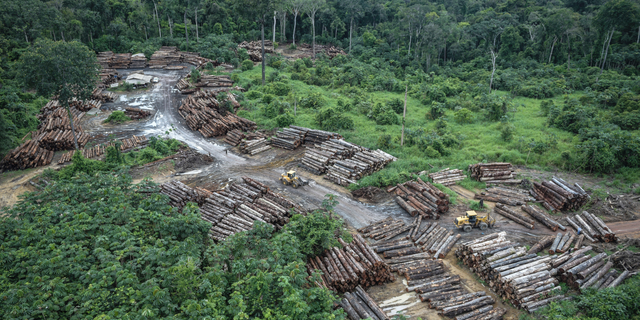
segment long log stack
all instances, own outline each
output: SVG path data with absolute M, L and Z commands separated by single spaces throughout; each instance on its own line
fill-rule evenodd
M 271 149 L 271 147 L 268 143 L 269 141 L 265 138 L 260 138 L 253 140 L 243 140 L 239 145 L 239 150 L 245 154 L 254 155 L 267 150 Z
M 419 214 L 425 218 L 439 219 L 440 214 L 446 213 L 449 209 L 449 200 L 447 195 L 429 183 L 417 178 L 417 181 L 410 181 L 397 185 L 395 191 L 396 195 L 395 200 L 404 210 L 412 216 Z
M 233 146 L 238 146 L 245 137 L 245 134 L 241 131 L 237 129 L 235 129 L 227 132 L 225 139 L 226 140 L 224 141 Z
M 407 225 L 401 220 L 395 220 L 390 218 L 377 222 L 359 230 L 366 237 L 376 240 L 389 240 L 399 235 L 409 231 L 416 226 L 415 224 Z M 382 253 L 387 250 L 376 251 Z M 376 246 L 380 246 L 377 243 Z
M 145 53 L 139 53 L 131 55 L 130 64 L 129 68 L 136 69 L 143 69 L 145 68 L 147 64 L 147 60 L 144 54 Z
M 57 129 L 47 132 L 43 133 L 39 136 L 37 138 L 41 147 L 45 149 L 54 151 L 74 149 L 75 147 L 74 139 L 74 135 L 72 130 L 67 130 Z M 82 132 L 80 127 L 76 127 L 76 134 L 78 145 L 80 148 L 84 147 L 91 137 L 83 131 Z
M 575 211 L 587 203 L 590 197 L 578 184 L 571 186 L 562 179 L 554 177 L 551 181 L 544 181 L 541 183 L 533 182 L 533 187 L 531 193 L 537 200 L 542 201 L 543 206 L 548 210 L 555 211 Z
M 374 151 L 364 150 L 355 153 L 350 159 L 340 160 L 334 160 L 333 165 L 328 168 L 328 173 L 324 178 L 342 186 L 347 186 L 352 183 L 356 183 L 357 180 L 374 172 L 381 170 L 384 166 L 393 161 L 398 159 L 378 149 Z
M 133 136 L 130 138 L 120 140 L 120 150 L 124 152 L 131 149 L 147 145 L 148 141 L 146 136 Z M 84 158 L 94 158 L 98 157 L 102 155 L 106 152 L 107 148 L 116 145 L 112 142 L 108 142 L 110 143 L 98 145 L 91 148 L 85 149 L 79 149 L 82 151 Z M 71 161 L 76 151 L 77 150 L 73 150 L 63 154 L 57 164 L 63 164 Z
M 433 254 L 433 259 L 443 259 L 450 252 L 457 241 L 461 238 L 461 234 L 454 235 L 453 231 L 450 231 L 434 222 L 435 223 L 428 223 L 415 233 L 412 237 L 417 245 L 420 246 L 421 250 L 428 253 Z
M 50 164 L 55 152 L 42 148 L 37 140 L 29 140 L 11 151 L 4 157 L 0 163 L 0 170 L 4 171 L 13 170 L 21 170 L 29 168 L 33 168 Z
M 209 91 L 200 91 L 183 99 L 179 111 L 180 115 L 185 119 L 188 125 L 192 130 L 200 132 L 203 136 L 207 138 L 215 136 L 225 135 L 228 131 L 235 129 L 243 131 L 251 131 L 255 130 L 257 126 L 255 122 L 239 117 L 232 113 L 219 109 L 220 105 L 216 97 L 216 93 Z
M 102 102 L 110 102 L 114 101 L 117 97 L 118 96 L 114 93 L 109 91 L 104 90 L 104 88 L 100 88 L 98 87 L 92 92 L 91 99 L 96 100 Z
M 139 108 L 127 107 L 125 109 L 125 114 L 133 120 L 140 120 L 150 116 L 152 112 L 145 110 Z
M 114 54 L 112 51 L 109 51 L 105 52 L 98 52 L 97 57 L 98 62 L 101 66 L 104 69 L 109 68 L 109 66 L 111 62 L 111 60 Z
M 389 267 L 374 251 L 359 234 L 354 234 L 352 242 L 348 244 L 339 239 L 343 247 L 342 249 L 334 247 L 327 250 L 321 255 L 309 259 L 307 266 L 310 271 L 319 270 L 322 272 L 322 286 L 341 293 L 352 291 L 358 286 L 367 287 L 386 283 L 392 281 L 393 277 Z
M 344 138 L 340 134 L 336 133 L 313 129 L 302 127 L 290 125 L 289 127 L 300 131 L 305 132 L 305 137 L 304 144 L 309 143 L 313 144 L 320 143 L 333 139 L 341 140 Z
M 488 284 L 490 288 L 504 299 L 510 300 L 513 305 L 531 312 L 543 307 L 554 301 L 566 298 L 559 293 L 558 280 L 552 277 L 552 257 L 526 253 L 526 249 L 506 239 L 506 232 L 501 232 L 488 235 L 462 244 L 456 251 L 456 256 L 475 273 Z
M 170 198 L 170 205 L 181 209 L 189 202 L 197 202 L 198 197 L 198 193 L 192 188 L 179 181 L 171 181 L 160 186 L 160 193 L 166 195 Z
M 533 202 L 537 200 L 530 196 L 528 192 L 524 190 L 520 189 L 504 187 L 492 187 L 485 190 L 485 191 L 478 194 L 475 194 L 474 199 L 495 202 L 507 205 L 514 206 L 519 206 L 524 205 L 528 202 Z
M 221 65 L 217 61 L 211 60 L 200 56 L 200 53 L 178 51 L 178 47 L 162 46 L 159 51 L 154 52 L 148 62 L 149 67 L 153 69 L 158 69 L 175 70 L 184 68 L 176 65 L 183 63 L 191 64 L 199 68 L 210 61 L 215 66 Z
M 466 176 L 462 170 L 456 169 L 451 169 L 447 168 L 440 171 L 434 173 L 430 173 L 427 177 L 431 178 L 433 183 L 441 184 L 447 186 L 455 185 L 457 181 L 465 180 Z
M 557 231 L 558 228 L 564 231 L 566 227 L 556 221 L 545 212 L 537 206 L 531 205 L 521 205 L 521 209 L 529 214 L 533 218 L 553 231 Z
M 293 150 L 301 146 L 304 140 L 307 131 L 303 131 L 292 128 L 284 128 L 277 132 L 276 131 L 276 136 L 271 139 L 269 143 L 273 146 L 289 150 Z
M 567 216 L 566 221 L 577 231 L 580 229 L 587 239 L 593 242 L 597 241 L 606 242 L 618 242 L 618 238 L 615 234 L 600 218 L 585 211 L 581 214 L 577 214 L 572 217 Z
M 494 210 L 497 213 L 509 219 L 530 229 L 534 229 L 535 221 L 526 215 L 520 214 L 514 211 L 505 205 L 501 203 L 496 203 Z
M 509 163 L 498 163 L 481 163 L 469 165 L 468 170 L 472 179 L 475 179 L 479 181 L 490 182 L 501 180 L 513 180 L 514 176 L 514 171 L 513 166 Z
M 364 290 L 361 286 L 357 286 L 355 291 L 350 293 L 345 291 L 343 298 L 340 302 L 340 305 L 344 310 L 350 320 L 372 319 L 373 320 L 389 320 L 390 318 Z
M 108 87 L 112 84 L 117 82 L 119 73 L 114 69 L 103 68 L 99 73 L 100 80 L 97 84 L 97 88 L 99 88 L 103 89 Z M 91 98 L 94 99 L 98 100 L 100 99 L 95 98 Z
M 131 59 L 132 55 L 131 53 L 125 53 L 121 54 L 114 54 L 111 58 L 111 59 L 109 63 L 109 67 L 115 69 L 128 69 L 131 63 Z
M 261 49 L 262 51 L 262 43 L 259 41 L 255 41 L 249 42 L 245 41 L 239 44 L 238 43 L 238 48 L 246 49 L 248 54 L 250 58 L 253 62 L 261 62 L 262 60 Z M 274 52 L 273 45 L 271 41 L 265 40 L 264 45 L 265 54 Z

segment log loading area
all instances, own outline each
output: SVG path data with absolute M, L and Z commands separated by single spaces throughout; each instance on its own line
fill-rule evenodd
M 90 100 L 72 102 L 70 110 L 75 125 L 73 129 L 66 111 L 54 97 L 41 109 L 39 130 L 23 138 L 24 143 L 8 154 L 0 163 L 2 171 L 68 165 L 75 152 L 72 130 L 76 131 L 81 152 L 87 158 L 101 159 L 108 146 L 118 142 L 123 152 L 145 148 L 151 136 L 168 135 L 182 141 L 192 149 L 215 158 L 215 164 L 202 167 L 194 173 L 167 177 L 159 188 L 179 211 L 189 202 L 198 204 L 202 219 L 211 223 L 209 235 L 213 241 L 223 241 L 233 234 L 252 229 L 255 221 L 271 224 L 277 231 L 288 223 L 292 214 L 305 214 L 319 207 L 326 193 L 337 194 L 340 202 L 336 209 L 349 226 L 354 241 L 348 243 L 339 238 L 342 247 L 335 247 L 307 260 L 308 272 L 320 271 L 321 277 L 315 284 L 338 293 L 341 298 L 336 307 L 344 309 L 349 319 L 390 319 L 399 311 L 409 318 L 473 320 L 486 319 L 517 319 L 520 313 L 533 312 L 555 301 L 568 300 L 588 288 L 602 289 L 620 285 L 636 271 L 606 245 L 624 244 L 625 236 L 616 233 L 620 226 L 607 224 L 600 216 L 583 209 L 591 197 L 580 184 L 556 176 L 530 181 L 520 175 L 511 163 L 479 163 L 463 168 L 418 173 L 408 181 L 387 187 L 379 198 L 368 201 L 352 197 L 346 187 L 396 161 L 397 157 L 378 149 L 369 149 L 345 140 L 340 134 L 293 125 L 272 131 L 260 130 L 254 122 L 237 115 L 240 104 L 232 91 L 245 91 L 224 75 L 206 75 L 193 84 L 187 69 L 210 63 L 220 65 L 195 53 L 178 51 L 175 47 L 164 47 L 146 60 L 143 55 L 100 53 L 98 57 L 103 68 L 102 78 Z M 149 69 L 161 82 L 148 89 L 151 97 L 148 111 L 134 105 L 145 99 L 133 100 L 107 90 L 124 69 Z M 478 215 L 489 214 L 498 220 L 493 229 L 464 232 L 454 226 L 453 219 L 470 209 L 466 200 L 483 201 L 489 207 Z M 93 126 L 87 114 L 92 110 L 113 109 L 115 103 L 137 122 L 106 128 Z M 283 187 L 277 179 L 281 173 L 292 169 L 312 184 L 297 190 Z M 487 189 L 461 191 L 459 182 L 468 178 L 486 183 Z M 118 139 L 108 142 L 103 138 L 116 130 Z M 456 192 L 459 196 L 456 204 L 450 197 Z M 559 283 L 565 283 L 569 291 L 563 292 Z

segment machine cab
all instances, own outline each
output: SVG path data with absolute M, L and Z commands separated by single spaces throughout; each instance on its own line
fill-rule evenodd
M 470 224 L 475 225 L 476 223 L 477 217 L 477 213 L 474 211 L 468 211 L 467 210 L 466 215 Z
M 296 175 L 296 172 L 292 170 L 290 171 L 289 172 L 288 170 L 287 175 L 289 179 L 294 179 Z

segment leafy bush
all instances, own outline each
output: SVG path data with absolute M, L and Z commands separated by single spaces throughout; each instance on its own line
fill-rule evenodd
M 487 120 L 496 121 L 501 120 L 508 112 L 512 112 L 514 108 L 512 103 L 510 99 L 504 96 L 500 96 L 493 94 L 483 94 L 479 100 L 479 107 L 485 111 L 485 116 Z
M 382 105 L 381 103 L 377 103 L 367 116 L 372 119 L 379 125 L 390 125 L 399 124 L 398 118 L 394 111 L 386 105 Z
M 397 114 L 403 114 L 404 108 L 404 103 L 401 99 L 395 98 L 397 99 L 393 99 L 388 102 L 387 101 L 387 106 Z
M 325 104 L 325 100 L 321 93 L 320 93 L 316 91 L 311 91 L 306 97 L 302 98 L 300 102 L 300 106 L 304 108 L 314 109 L 318 109 L 324 106 Z
M 274 101 L 275 97 L 271 94 L 266 94 L 262 96 L 261 101 L 262 103 L 269 104 L 273 101 Z
M 454 119 L 457 123 L 462 124 L 468 124 L 473 123 L 474 118 L 473 114 L 470 110 L 465 108 L 462 108 L 454 112 Z
M 127 121 L 131 121 L 132 119 L 125 114 L 125 112 L 118 110 L 111 112 L 111 114 L 102 122 L 106 123 L 119 124 L 123 123 Z
M 245 95 L 247 99 L 253 100 L 262 98 L 263 94 L 262 92 L 254 90 L 249 90 Z
M 281 82 L 276 82 L 269 85 L 265 88 L 265 93 L 274 94 L 272 95 L 281 96 L 285 96 L 291 91 L 291 87 L 285 83 Z
M 293 66 L 295 71 L 299 73 L 304 73 L 308 72 L 308 67 L 306 63 L 303 59 L 296 59 Z
M 290 107 L 288 103 L 279 101 L 277 100 L 273 100 L 273 101 L 263 108 L 263 112 L 264 116 L 270 119 L 276 118 L 278 116 L 284 114 L 286 109 Z
M 512 140 L 516 129 L 514 125 L 510 123 L 501 123 L 500 126 L 501 137 L 503 140 L 508 142 Z
M 248 59 L 242 61 L 242 71 L 248 71 L 253 69 L 254 65 L 252 61 Z
M 278 116 L 275 118 L 277 126 L 281 128 L 287 127 L 295 123 L 295 119 L 294 118 L 291 114 L 287 112 Z
M 291 218 L 289 223 L 283 228 L 283 232 L 287 232 L 300 239 L 300 252 L 308 257 L 320 255 L 323 251 L 332 247 L 342 247 L 337 239 L 338 237 L 350 241 L 352 236 L 342 227 L 344 223 L 339 217 L 327 212 L 317 210 L 307 216 L 295 215 Z
M 445 115 L 445 104 L 433 101 L 431 104 L 427 118 L 431 120 L 435 120 Z
M 325 108 L 316 115 L 315 119 L 318 124 L 323 130 L 334 131 L 342 129 L 349 130 L 353 129 L 355 125 L 353 120 L 349 117 L 344 115 L 333 108 Z
M 201 75 L 198 69 L 193 68 L 190 73 L 190 80 L 192 83 L 196 83 L 201 80 Z
M 379 148 L 382 148 L 387 149 L 391 147 L 392 138 L 391 135 L 385 134 L 378 136 L 377 144 Z
M 626 130 L 638 130 L 640 127 L 640 110 L 636 110 L 632 112 L 616 113 L 612 116 L 611 121 L 614 124 L 618 125 L 621 129 Z

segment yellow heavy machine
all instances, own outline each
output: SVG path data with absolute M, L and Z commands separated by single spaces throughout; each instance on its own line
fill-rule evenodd
M 283 182 L 284 185 L 290 185 L 294 187 L 295 188 L 306 185 L 308 183 L 297 176 L 295 170 L 291 170 L 289 171 L 280 175 L 282 176 L 278 179 Z
M 465 217 L 459 217 L 455 219 L 455 225 L 458 229 L 462 229 L 466 232 L 470 231 L 475 227 L 479 228 L 483 231 L 490 227 L 492 228 L 495 223 L 495 219 L 490 217 L 490 213 L 486 216 L 482 217 L 478 217 L 477 213 L 474 211 L 467 211 Z

